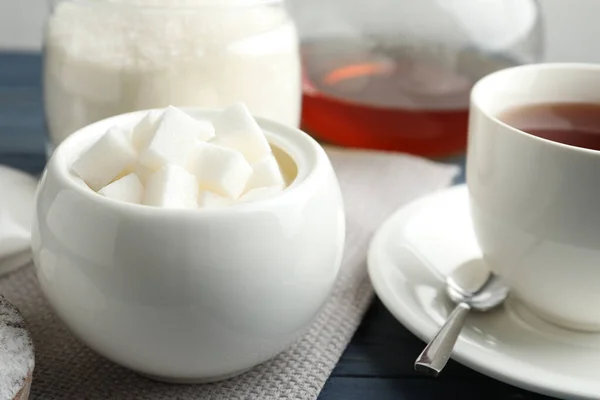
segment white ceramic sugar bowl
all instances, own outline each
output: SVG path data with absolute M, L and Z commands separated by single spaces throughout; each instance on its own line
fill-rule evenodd
M 58 315 L 76 336 L 100 354 L 124 366 L 156 379 L 183 383 L 214 381 L 238 374 L 272 357 L 286 348 L 307 328 L 326 300 L 333 286 L 340 266 L 345 236 L 344 212 L 339 187 L 331 165 L 323 149 L 305 133 L 265 119 L 258 119 L 271 144 L 280 150 L 280 164 L 295 178 L 282 194 L 266 200 L 214 210 L 170 210 L 118 202 L 103 197 L 82 186 L 70 172 L 69 165 L 86 146 L 115 124 L 126 124 L 141 117 L 142 113 L 136 112 L 103 120 L 74 133 L 57 148 L 42 177 L 38 192 L 32 238 L 33 253 L 41 288 Z M 187 110 L 198 116 L 210 117 L 214 111 Z

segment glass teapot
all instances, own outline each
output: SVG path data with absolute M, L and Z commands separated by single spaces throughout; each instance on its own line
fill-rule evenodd
M 303 88 L 303 127 L 319 139 L 339 145 L 401 151 L 432 157 L 449 155 L 462 152 L 466 145 L 467 119 L 470 90 L 475 81 L 487 74 L 506 67 L 539 61 L 542 55 L 542 26 L 538 4 L 532 0 L 291 0 L 290 8 L 299 28 L 302 40 Z

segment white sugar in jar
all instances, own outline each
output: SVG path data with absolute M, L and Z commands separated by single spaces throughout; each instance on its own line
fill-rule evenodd
M 244 102 L 253 114 L 269 118 L 293 126 L 299 126 L 301 91 L 300 65 L 297 32 L 281 0 L 57 0 L 47 26 L 44 67 L 44 89 L 46 116 L 51 147 L 56 146 L 76 130 L 98 120 L 131 111 L 169 106 L 221 108 L 238 101 Z

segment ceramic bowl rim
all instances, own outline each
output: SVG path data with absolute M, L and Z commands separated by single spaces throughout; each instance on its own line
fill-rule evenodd
M 124 213 L 141 213 L 145 215 L 162 217 L 178 215 L 190 217 L 197 216 L 232 214 L 251 211 L 259 211 L 285 201 L 306 191 L 310 192 L 325 171 L 328 158 L 323 149 L 315 140 L 303 131 L 263 117 L 255 117 L 267 137 L 269 143 L 277 147 L 292 159 L 297 169 L 296 177 L 281 193 L 269 198 L 246 203 L 240 203 L 227 207 L 211 209 L 170 209 L 124 202 L 104 197 L 86 186 L 70 169 L 70 165 L 76 156 L 105 132 L 107 127 L 138 120 L 151 110 L 142 110 L 109 117 L 86 126 L 76 131 L 57 146 L 47 165 L 44 175 L 49 171 L 54 171 L 60 185 L 74 191 L 87 200 L 100 207 L 104 207 Z M 202 108 L 182 107 L 181 109 L 194 115 L 211 118 L 215 116 L 222 110 Z

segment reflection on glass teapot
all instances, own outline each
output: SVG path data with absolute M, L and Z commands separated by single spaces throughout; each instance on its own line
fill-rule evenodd
M 291 2 L 291 9 L 299 27 L 302 39 L 303 83 L 303 127 L 319 139 L 340 145 L 402 151 L 429 156 L 439 156 L 462 152 L 466 144 L 468 97 L 473 83 L 488 73 L 511 66 L 538 61 L 542 54 L 542 28 L 538 4 L 532 0 L 422 0 L 417 2 L 409 0 L 296 0 Z

